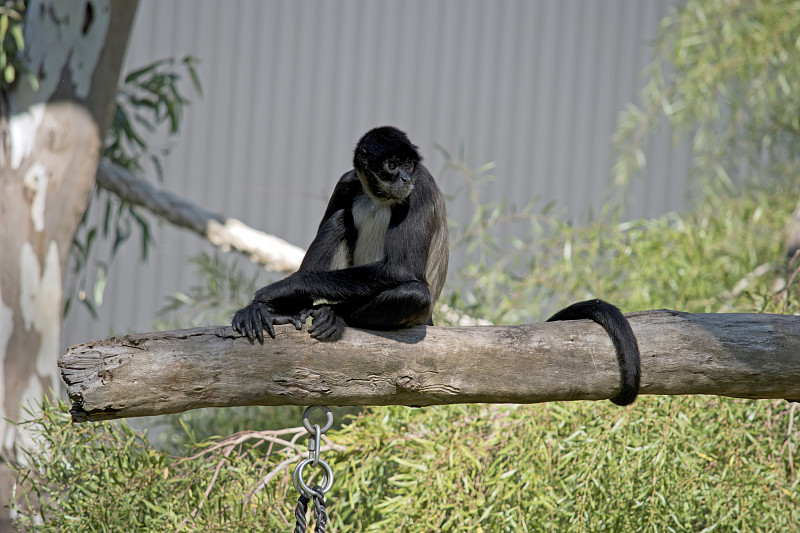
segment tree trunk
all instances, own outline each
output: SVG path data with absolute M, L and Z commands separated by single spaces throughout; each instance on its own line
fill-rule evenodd
M 321 343 L 287 325 L 276 328 L 277 338 L 253 344 L 227 326 L 131 335 L 73 346 L 59 361 L 73 406 L 73 418 L 78 421 L 164 414 L 211 406 L 262 405 L 426 405 L 469 402 L 526 403 L 562 400 L 598 400 L 611 398 L 619 392 L 620 377 L 613 345 L 601 327 L 587 320 L 511 326 L 451 327 L 420 327 L 392 332 L 374 332 L 347 328 L 341 342 Z M 711 394 L 747 398 L 800 398 L 800 316 L 743 314 L 692 314 L 663 310 L 628 314 L 642 354 L 641 394 Z
M 3 456 L 13 459 L 17 428 L 3 419 L 19 420 L 19 407 L 60 388 L 55 364 L 59 353 L 62 316 L 62 289 L 65 269 L 74 234 L 86 208 L 102 148 L 105 133 L 113 117 L 119 75 L 137 2 L 125 0 L 32 0 L 28 3 L 25 22 L 25 59 L 30 70 L 38 76 L 40 86 L 36 92 L 21 78 L 11 91 L 0 95 L 7 116 L 1 119 L 0 176 L 0 360 L 3 366 L 0 381 L 0 433 Z M 10 496 L 9 471 L 0 472 L 0 501 L 5 505 Z

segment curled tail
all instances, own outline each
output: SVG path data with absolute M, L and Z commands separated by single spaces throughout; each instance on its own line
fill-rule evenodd
M 640 382 L 640 354 L 636 338 L 627 319 L 617 307 L 602 300 L 595 299 L 575 303 L 559 311 L 549 318 L 547 322 L 569 320 L 590 319 L 602 326 L 609 336 L 615 346 L 621 379 L 621 392 L 609 400 L 615 404 L 622 406 L 628 405 L 634 402 L 639 392 Z

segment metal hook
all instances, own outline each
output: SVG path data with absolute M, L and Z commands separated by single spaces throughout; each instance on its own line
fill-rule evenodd
M 315 409 L 320 409 L 326 414 L 327 418 L 325 425 L 322 426 L 321 433 L 325 433 L 332 427 L 334 420 L 333 413 L 329 407 L 316 405 L 314 406 L 310 406 L 306 408 L 302 416 L 304 426 L 308 433 L 313 434 L 313 430 L 309 418 L 310 413 Z

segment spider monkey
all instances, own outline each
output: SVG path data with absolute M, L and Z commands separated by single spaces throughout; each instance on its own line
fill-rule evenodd
M 378 330 L 407 328 L 422 324 L 432 325 L 432 309 L 442 290 L 446 276 L 449 256 L 448 237 L 444 197 L 422 160 L 417 148 L 401 130 L 386 126 L 370 130 L 359 141 L 354 152 L 353 169 L 343 175 L 336 185 L 315 237 L 297 272 L 256 292 L 253 302 L 235 314 L 232 323 L 234 329 L 250 338 L 264 342 L 262 327 L 274 338 L 273 324 L 293 324 L 298 330 L 308 317 L 312 317 L 310 335 L 319 341 L 334 341 L 341 338 L 345 325 Z
M 449 256 L 445 201 L 431 174 L 422 163 L 422 157 L 405 133 L 394 127 L 386 126 L 370 130 L 359 140 L 354 151 L 353 168 L 342 176 L 335 187 L 317 232 L 297 272 L 257 291 L 252 303 L 237 312 L 232 321 L 233 330 L 264 343 L 264 329 L 274 339 L 274 325 L 291 323 L 299 330 L 308 317 L 312 318 L 310 336 L 321 341 L 335 341 L 341 339 L 345 326 L 379 330 L 402 329 L 424 324 L 432 325 L 432 308 L 441 293 L 447 271 Z M 588 318 L 600 324 L 611 337 L 616 349 L 621 375 L 621 392 L 610 401 L 625 406 L 635 401 L 639 386 L 639 353 L 635 337 L 627 320 L 617 307 L 600 300 L 575 303 L 550 317 L 550 321 Z

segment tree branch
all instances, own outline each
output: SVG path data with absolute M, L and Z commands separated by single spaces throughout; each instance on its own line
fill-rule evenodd
M 800 248 L 800 203 L 798 203 L 785 227 L 786 239 L 785 244 L 788 257 L 791 259 Z
M 280 272 L 292 272 L 297 270 L 305 254 L 304 250 L 279 238 L 251 228 L 239 220 L 212 213 L 170 192 L 160 190 L 128 170 L 107 160 L 103 160 L 99 165 L 96 177 L 99 186 L 116 195 L 124 201 L 145 208 L 175 225 L 192 231 L 226 251 L 233 249 L 248 255 L 252 261 L 264 265 L 267 269 Z
M 603 330 L 589 320 L 508 326 L 450 327 L 420 327 L 392 332 L 376 332 L 347 328 L 341 342 L 321 343 L 288 325 L 276 328 L 277 338 L 253 344 L 227 326 L 131 335 L 73 346 L 58 362 L 73 405 L 73 419 L 80 421 L 173 413 L 201 407 L 248 405 L 425 405 L 480 402 L 501 403 L 528 403 L 563 400 L 598 400 L 611 398 L 619 392 L 619 374 L 613 346 Z M 745 314 L 691 314 L 662 310 L 629 314 L 642 354 L 642 394 L 710 394 L 748 398 L 800 398 L 800 316 Z

